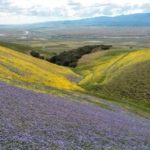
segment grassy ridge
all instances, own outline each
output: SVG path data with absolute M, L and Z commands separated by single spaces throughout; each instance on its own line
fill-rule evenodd
M 141 115 L 145 115 L 146 114 L 142 114 L 146 112 L 150 113 L 150 77 L 149 79 L 150 71 L 150 49 L 146 49 L 148 50 L 126 51 L 116 51 L 102 52 L 100 53 L 92 54 L 90 58 L 90 55 L 85 56 L 79 61 L 79 65 L 76 69 L 75 71 L 79 73 L 83 76 L 83 78 L 80 82 L 80 86 L 84 87 L 86 90 L 95 95 L 106 98 L 114 100 L 120 104 L 121 105 L 129 109 L 131 109 L 141 114 Z M 89 57 L 91 61 L 87 62 L 87 57 L 88 59 Z
M 103 84 L 109 93 L 113 93 L 113 95 L 116 95 L 120 97 L 125 98 L 127 97 L 131 99 L 139 100 L 147 102 L 150 102 L 150 60 L 147 60 L 147 61 L 136 63 L 136 64 L 125 67 L 124 69 L 119 71 L 117 75 L 114 75 L 110 81 L 107 81 L 106 85 L 104 82 Z
M 53 56 L 54 55 L 54 51 L 49 50 L 45 50 L 47 49 L 45 46 L 44 50 L 42 46 L 40 47 L 34 47 L 31 45 L 20 44 L 8 42 L 0 41 L 0 46 L 1 46 L 14 50 L 22 53 L 29 54 L 32 52 L 30 51 L 35 51 L 41 53 L 39 54 L 43 54 L 41 55 L 46 57 L 50 56 Z M 43 44 L 42 42 L 41 46 Z
M 80 61 L 82 64 L 79 63 L 79 65 L 76 70 L 77 72 L 82 74 L 84 76 L 83 80 L 81 80 L 80 84 L 83 85 L 90 84 L 92 80 L 92 85 L 98 83 L 98 84 L 102 82 L 102 79 L 104 82 L 104 78 L 108 77 L 107 76 L 108 71 L 109 72 L 111 68 L 114 68 L 111 66 L 117 67 L 116 65 L 118 61 L 128 54 L 130 52 L 118 51 L 111 51 L 107 52 L 101 51 L 103 52 L 96 52 L 96 54 L 93 58 L 93 56 L 95 54 L 90 54 L 82 58 Z M 87 58 L 90 59 L 88 58 L 92 57 L 90 61 L 87 62 Z
M 92 85 L 95 84 L 99 84 L 103 85 L 108 83 L 115 77 L 122 74 L 120 73 L 125 70 L 124 69 L 130 66 L 140 63 L 150 60 L 150 50 L 140 50 L 138 51 L 117 51 L 103 52 L 99 53 L 99 57 L 97 56 L 96 56 L 97 58 L 93 60 L 91 60 L 88 64 L 87 62 L 80 65 L 79 63 L 79 67 L 76 70 L 77 72 L 82 74 L 84 76 L 83 80 L 80 81 L 80 85 L 86 85 L 91 83 Z M 86 59 L 86 56 L 85 58 L 82 59 Z
M 43 61 L 43 60 L 36 59 L 30 56 L 20 53 L 14 51 L 10 49 L 4 47 L 0 47 L 0 79 L 1 81 L 5 81 L 16 85 L 23 86 L 28 88 L 32 88 L 40 90 L 40 91 L 45 90 L 45 88 L 59 89 L 64 90 L 79 90 L 77 91 L 83 90 L 78 86 L 77 86 L 75 82 L 72 82 L 80 77 L 68 68 L 63 67 Z
M 4 42 L 0 41 L 0 45 L 4 47 L 12 49 L 19 52 L 26 53 L 26 54 L 30 53 L 31 50 L 37 50 L 34 48 L 26 45 L 13 43 L 8 42 Z

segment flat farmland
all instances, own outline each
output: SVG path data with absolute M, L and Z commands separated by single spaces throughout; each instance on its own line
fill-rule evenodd
M 150 46 L 150 28 L 148 27 L 94 27 L 85 27 L 83 28 L 67 28 L 53 29 L 49 28 L 29 29 L 16 29 L 12 31 L 11 29 L 7 30 L 4 30 L 0 29 L 0 40 L 3 41 L 13 42 L 15 43 L 27 45 L 49 54 L 54 52 L 58 53 L 64 51 L 70 50 L 78 47 L 86 45 L 103 44 L 112 44 L 115 50 L 116 49 L 130 49 L 149 48 Z

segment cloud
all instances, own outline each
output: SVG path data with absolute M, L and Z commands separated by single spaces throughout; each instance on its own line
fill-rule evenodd
M 15 0 L 1 0 L 0 3 L 0 23 L 26 23 L 43 21 L 50 20 L 56 20 L 75 19 L 84 18 L 98 16 L 113 16 L 118 15 L 135 13 L 150 12 L 150 1 L 148 0 L 118 0 L 94 0 L 90 1 L 84 0 L 58 0 L 60 1 L 52 0 L 19 0 L 21 1 Z

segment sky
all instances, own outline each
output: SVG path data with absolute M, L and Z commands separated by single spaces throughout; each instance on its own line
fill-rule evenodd
M 99 16 L 111 16 L 122 15 L 138 13 L 149 13 L 150 11 L 150 0 L 0 0 L 0 24 L 21 24 L 28 23 L 41 22 L 59 20 L 68 20 L 86 18 L 94 17 Z

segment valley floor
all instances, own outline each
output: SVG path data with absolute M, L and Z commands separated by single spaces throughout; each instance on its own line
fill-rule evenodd
M 99 150 L 103 149 L 110 150 L 108 149 L 123 150 L 150 150 L 150 121 L 127 112 L 110 103 L 112 109 L 106 109 L 89 104 L 82 103 L 75 101 L 69 100 L 69 98 L 57 97 L 44 94 L 36 93 L 27 90 L 21 89 L 7 85 L 3 83 L 0 83 L 0 149 L 3 150 L 9 149 L 16 150 L 14 149 L 28 150 L 74 150 Z

